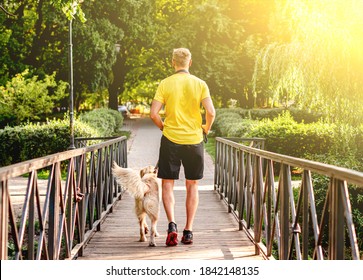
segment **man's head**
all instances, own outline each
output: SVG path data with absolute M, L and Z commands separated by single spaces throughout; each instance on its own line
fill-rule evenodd
M 190 66 L 191 64 L 191 51 L 190 53 L 189 49 L 183 48 L 178 48 L 173 50 L 173 57 L 172 55 L 173 66 L 175 66 L 178 68 L 186 68 Z

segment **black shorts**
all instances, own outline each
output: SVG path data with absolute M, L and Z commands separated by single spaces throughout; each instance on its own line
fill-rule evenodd
M 193 145 L 182 145 L 174 143 L 162 135 L 159 155 L 158 170 L 158 178 L 167 179 L 172 179 L 176 180 L 179 179 L 180 166 L 183 164 L 185 174 L 185 178 L 189 180 L 198 180 L 203 178 L 204 164 L 204 146 L 203 142 Z

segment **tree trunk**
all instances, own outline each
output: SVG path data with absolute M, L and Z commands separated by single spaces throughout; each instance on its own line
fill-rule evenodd
M 108 89 L 109 93 L 109 108 L 111 109 L 118 110 L 118 97 L 119 93 L 122 93 L 124 89 L 124 83 L 127 69 L 126 68 L 126 58 L 127 57 L 118 55 L 117 58 L 116 62 L 112 68 L 113 76 L 113 80 Z

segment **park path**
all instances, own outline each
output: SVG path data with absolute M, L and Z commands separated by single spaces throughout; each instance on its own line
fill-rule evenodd
M 128 167 L 135 169 L 139 169 L 148 165 L 157 165 L 159 149 L 162 133 L 152 122 L 150 118 L 137 118 L 135 119 L 131 119 L 125 120 L 124 129 L 131 131 L 131 136 L 128 142 Z M 205 163 L 204 178 L 199 183 L 200 187 L 204 189 L 207 188 L 213 188 L 214 180 L 214 164 L 210 155 L 205 152 Z M 175 186 L 184 186 L 185 182 L 183 168 L 181 170 L 180 179 L 175 182 Z

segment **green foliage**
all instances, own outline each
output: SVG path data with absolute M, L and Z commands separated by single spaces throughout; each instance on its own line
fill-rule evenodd
M 212 127 L 216 136 L 229 137 L 252 137 L 265 138 L 267 150 L 292 156 L 311 159 L 322 162 L 345 167 L 359 171 L 363 169 L 363 125 L 356 127 L 346 124 L 331 124 L 321 121 L 317 121 L 320 117 L 316 115 L 309 116 L 308 112 L 304 110 L 292 109 L 287 110 L 283 109 L 262 109 L 248 110 L 240 108 L 224 108 L 217 110 L 215 122 Z M 311 123 L 305 123 L 304 120 L 308 120 Z
M 0 116 L 10 119 L 15 118 L 18 123 L 27 120 L 39 120 L 41 116 L 51 113 L 57 102 L 65 96 L 66 83 L 60 81 L 57 83 L 55 79 L 55 72 L 51 75 L 45 75 L 44 80 L 38 80 L 38 76 L 29 77 L 29 71 L 27 70 L 22 73 L 15 76 L 12 80 L 7 82 L 5 87 L 0 86 Z M 7 120 L 3 118 L 3 122 Z
M 212 128 L 217 136 L 232 137 L 243 137 L 253 126 L 257 124 L 257 122 L 253 120 L 247 119 L 243 119 L 242 116 L 235 111 L 226 111 L 222 112 L 218 111 L 216 115 L 216 118 Z
M 267 109 L 253 109 L 231 108 L 222 108 L 217 110 L 216 118 L 213 127 L 216 136 L 233 137 L 244 137 L 248 136 L 250 131 L 253 127 L 257 125 L 259 120 L 268 119 L 272 120 L 272 119 L 276 118 L 284 112 L 287 111 L 295 122 L 303 122 L 307 119 L 306 123 L 314 122 L 318 120 L 318 116 L 310 113 L 306 111 L 292 108 L 286 109 L 281 108 Z
M 246 136 L 253 137 L 266 138 L 266 150 L 291 156 L 305 158 L 310 154 L 328 154 L 334 141 L 333 134 L 336 126 L 322 123 L 310 123 L 312 124 L 297 123 L 291 116 L 289 112 L 285 112 L 273 120 L 267 119 L 262 120 L 249 131 Z
M 111 136 L 118 135 L 123 124 L 123 118 L 121 113 L 117 111 L 110 109 L 104 108 L 96 109 L 92 111 L 84 113 L 79 116 L 79 120 L 87 124 L 96 130 L 97 130 L 100 135 L 105 136 Z
M 42 79 L 45 73 L 57 72 L 57 79 L 68 80 L 68 20 L 79 17 L 83 22 L 87 16 L 86 25 L 75 19 L 73 27 L 74 51 L 74 88 L 76 109 L 80 108 L 90 93 L 98 95 L 108 89 L 110 96 L 108 105 L 116 110 L 118 94 L 120 99 L 151 99 L 160 80 L 173 72 L 170 62 L 172 48 L 183 46 L 190 48 L 193 56 L 191 72 L 205 80 L 209 86 L 216 106 L 225 106 L 231 98 L 238 100 L 239 106 L 244 108 L 286 106 L 292 105 L 311 111 L 316 111 L 331 120 L 360 125 L 362 117 L 362 51 L 362 18 L 358 12 L 363 6 L 356 1 L 346 3 L 336 0 L 330 2 L 282 0 L 271 1 L 195 0 L 165 1 L 132 0 L 126 1 L 54 0 L 48 1 L 20 0 L 16 1 L 4 1 L 3 6 L 17 17 L 9 17 L 0 12 L 0 66 L 0 84 L 5 85 L 8 80 L 27 69 Z M 120 44 L 120 52 L 116 53 L 113 46 L 116 42 Z M 68 106 L 64 98 L 62 106 Z M 305 123 L 313 122 L 304 118 Z M 319 15 L 319 25 L 315 19 Z
M 68 20 L 72 20 L 77 15 L 79 19 L 83 22 L 87 21 L 86 20 L 85 15 L 81 7 L 81 3 L 85 2 L 83 1 L 85 0 L 51 0 L 50 3 L 52 4 L 56 7 L 60 8 L 62 11 L 66 16 Z
M 90 92 L 97 94 L 97 92 L 106 89 L 109 85 L 111 80 L 110 75 L 112 65 L 114 65 L 116 60 L 115 43 L 124 37 L 124 33 L 107 19 L 95 17 L 97 18 L 90 18 L 87 22 L 87 24 L 75 25 L 73 33 L 75 46 L 74 53 L 76 64 L 74 68 L 75 86 L 75 91 L 77 95 L 77 103 L 82 103 L 85 99 L 85 93 Z
M 298 122 L 310 123 L 319 121 L 322 116 L 317 113 L 302 109 L 298 109 L 293 107 L 287 108 L 258 109 L 245 109 L 238 107 L 234 108 L 221 108 L 217 109 L 217 116 L 223 114 L 235 113 L 240 115 L 242 118 L 246 118 L 254 120 L 271 119 L 275 118 L 282 114 L 283 112 L 288 111 L 295 121 Z
M 200 1 L 194 0 L 172 1 L 156 1 L 157 12 L 156 17 L 156 29 L 157 39 L 153 45 L 153 49 L 165 66 L 163 73 L 153 72 L 153 80 L 165 77 L 173 72 L 170 61 L 172 49 L 181 46 L 188 47 L 192 51 L 193 63 L 191 72 L 206 81 L 216 101 L 226 104 L 228 99 L 235 98 L 240 100 L 244 86 L 248 84 L 253 63 L 253 59 L 247 58 L 243 48 L 243 43 L 245 39 L 243 20 L 247 4 L 243 1 Z
M 272 22 L 271 34 L 274 39 L 264 46 L 256 57 L 255 71 L 253 82 L 256 97 L 263 92 L 267 92 L 272 104 L 278 102 L 287 106 L 291 102 L 301 107 L 321 111 L 330 121 L 348 123 L 355 125 L 361 124 L 363 113 L 363 108 L 360 103 L 363 97 L 362 92 L 362 69 L 363 56 L 361 50 L 363 33 L 360 27 L 363 23 L 362 18 L 358 12 L 363 8 L 362 3 L 357 5 L 353 2 L 335 1 L 326 2 L 322 1 L 280 1 L 275 1 L 276 8 L 271 16 Z M 318 15 L 320 24 L 315 21 Z
M 65 151 L 69 148 L 70 142 L 69 119 L 65 118 L 64 120 L 51 120 L 44 124 L 33 124 L 31 123 L 14 127 L 5 127 L 5 129 L 0 130 L 0 166 L 4 166 L 23 161 L 59 152 Z M 93 137 L 100 136 L 99 132 L 88 125 L 79 121 L 75 121 L 74 126 L 74 133 L 75 137 Z

